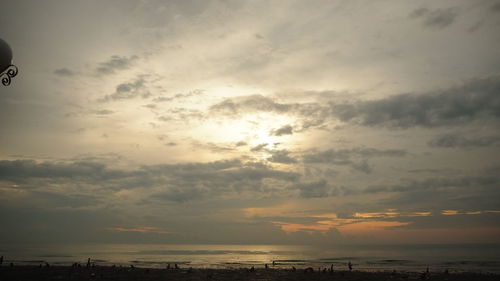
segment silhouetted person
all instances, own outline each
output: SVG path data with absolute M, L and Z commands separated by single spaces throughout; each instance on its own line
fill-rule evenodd
M 334 272 L 333 265 L 334 264 L 331 264 L 330 269 L 330 273 L 333 273 Z
M 171 269 L 170 263 L 168 263 L 166 268 L 167 270 Z
M 304 273 L 314 273 L 314 269 L 311 267 L 306 268 L 304 269 Z
M 11 268 L 15 266 L 14 265 L 13 262 L 10 262 L 10 266 Z
M 293 265 L 292 267 L 292 272 L 295 272 L 296 270 L 296 269 Z
M 3 264 L 4 256 L 1 256 L 0 259 L 0 266 Z
M 272 264 L 274 267 L 276 265 L 276 261 L 273 261 Z
M 255 270 L 254 266 L 252 266 L 249 271 L 252 272 L 256 271 Z
M 265 267 L 265 269 L 268 269 L 268 266 L 266 262 Z
M 179 267 L 177 263 L 175 265 L 175 269 L 179 269 Z
M 90 268 L 91 264 L 91 261 L 90 260 L 92 259 L 88 258 L 86 266 L 88 268 Z
M 349 271 L 352 271 L 352 264 L 349 260 L 348 265 Z
M 420 279 L 425 280 L 425 279 L 429 279 L 430 275 L 429 268 L 427 267 L 425 272 L 424 272 L 420 275 Z

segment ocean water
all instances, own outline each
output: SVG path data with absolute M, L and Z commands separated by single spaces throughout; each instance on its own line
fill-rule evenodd
M 424 271 L 427 267 L 432 271 L 442 271 L 446 269 L 459 272 L 464 271 L 500 273 L 500 244 L 435 245 L 342 245 L 331 247 L 324 247 L 285 245 L 175 245 L 153 244 L 89 244 L 67 245 L 24 245 L 0 245 L 0 255 L 4 256 L 4 264 L 12 262 L 16 264 L 42 264 L 46 262 L 57 265 L 69 265 L 75 262 L 85 264 L 88 258 L 98 265 L 114 265 L 159 268 L 164 268 L 169 264 L 177 264 L 181 267 L 206 268 L 235 268 L 264 267 L 264 263 L 275 268 L 289 268 L 293 266 L 297 268 L 313 267 L 328 268 L 333 265 L 335 270 L 347 270 L 346 264 L 350 261 L 355 270 L 374 271 L 398 270 L 407 271 Z

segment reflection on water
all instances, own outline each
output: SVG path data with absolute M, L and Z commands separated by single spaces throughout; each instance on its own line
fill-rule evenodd
M 274 262 L 274 268 L 307 267 L 328 267 L 332 265 L 337 269 L 346 269 L 346 264 L 349 260 L 354 264 L 354 268 L 360 270 L 397 270 L 420 271 L 428 267 L 432 270 L 439 271 L 446 269 L 462 271 L 500 272 L 500 244 L 458 245 L 341 245 L 331 248 L 323 248 L 307 246 L 272 245 L 169 245 L 147 244 L 87 244 L 83 245 L 0 245 L 0 254 L 5 256 L 5 261 L 10 262 L 29 264 L 36 264 L 47 262 L 54 264 L 71 264 L 75 262 L 84 263 L 89 256 L 96 264 L 107 265 L 127 265 L 132 264 L 145 267 L 165 267 L 168 263 L 199 268 L 231 268 L 270 265 Z

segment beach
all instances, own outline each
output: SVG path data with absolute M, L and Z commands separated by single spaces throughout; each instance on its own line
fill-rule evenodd
M 239 280 L 243 281 L 306 280 L 344 280 L 348 281 L 365 280 L 369 281 L 386 280 L 423 280 L 470 281 L 479 280 L 483 281 L 494 280 L 500 280 L 500 274 L 465 272 L 432 272 L 428 273 L 422 272 L 383 271 L 377 272 L 355 271 L 335 271 L 312 269 L 299 268 L 295 270 L 289 269 L 271 269 L 259 268 L 254 270 L 248 269 L 194 269 L 190 268 L 168 269 L 149 268 L 102 266 L 87 267 L 69 266 L 4 266 L 0 268 L 0 280 L 30 281 L 35 280 L 73 280 L 77 281 L 92 280 L 136 280 L 153 281 L 160 280 L 199 281 L 203 280 L 226 281 Z

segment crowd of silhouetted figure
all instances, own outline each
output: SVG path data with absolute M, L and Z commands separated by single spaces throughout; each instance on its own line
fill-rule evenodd
M 92 270 L 99 267 L 111 272 L 122 272 L 123 270 L 134 271 L 141 274 L 149 274 L 151 270 L 157 270 L 159 269 L 137 268 L 132 264 L 125 267 L 123 265 L 99 266 L 89 258 L 88 258 L 84 266 L 77 262 L 73 263 L 70 268 L 73 270 L 85 269 L 90 270 L 91 274 L 95 275 L 98 271 Z M 316 269 L 312 267 L 307 267 L 300 270 L 303 274 L 336 274 L 342 276 L 353 271 L 353 264 L 349 260 L 345 265 L 344 269 L 341 268 L 335 269 L 333 263 L 328 267 L 321 267 Z M 279 261 L 272 261 L 272 269 L 268 264 L 264 264 L 263 268 L 261 267 L 261 271 L 277 270 L 282 271 L 296 272 L 299 271 L 294 265 L 288 268 L 284 268 L 284 265 L 279 263 Z M 167 263 L 163 270 L 175 272 L 174 271 L 185 273 L 192 273 L 196 271 L 192 267 L 186 268 L 182 268 L 176 263 L 171 264 Z M 431 274 L 428 267 L 426 270 L 418 274 L 419 279 L 424 280 L 431 279 Z M 238 269 L 249 274 L 259 271 L 254 266 L 244 269 L 242 268 Z M 392 276 L 399 276 L 400 278 L 404 278 L 405 272 L 398 272 L 394 270 L 389 274 Z M 52 266 L 47 262 L 43 262 L 37 267 L 42 268 L 49 268 Z M 0 267 L 4 267 L 4 256 L 0 256 Z M 8 261 L 8 268 L 14 268 L 14 264 L 12 261 Z M 451 275 L 450 274 L 447 268 L 443 273 L 438 273 L 447 276 Z M 213 273 L 208 272 L 206 277 L 210 280 Z M 57 266 L 54 268 L 61 268 L 61 266 Z M 203 269 L 198 270 L 202 271 Z

